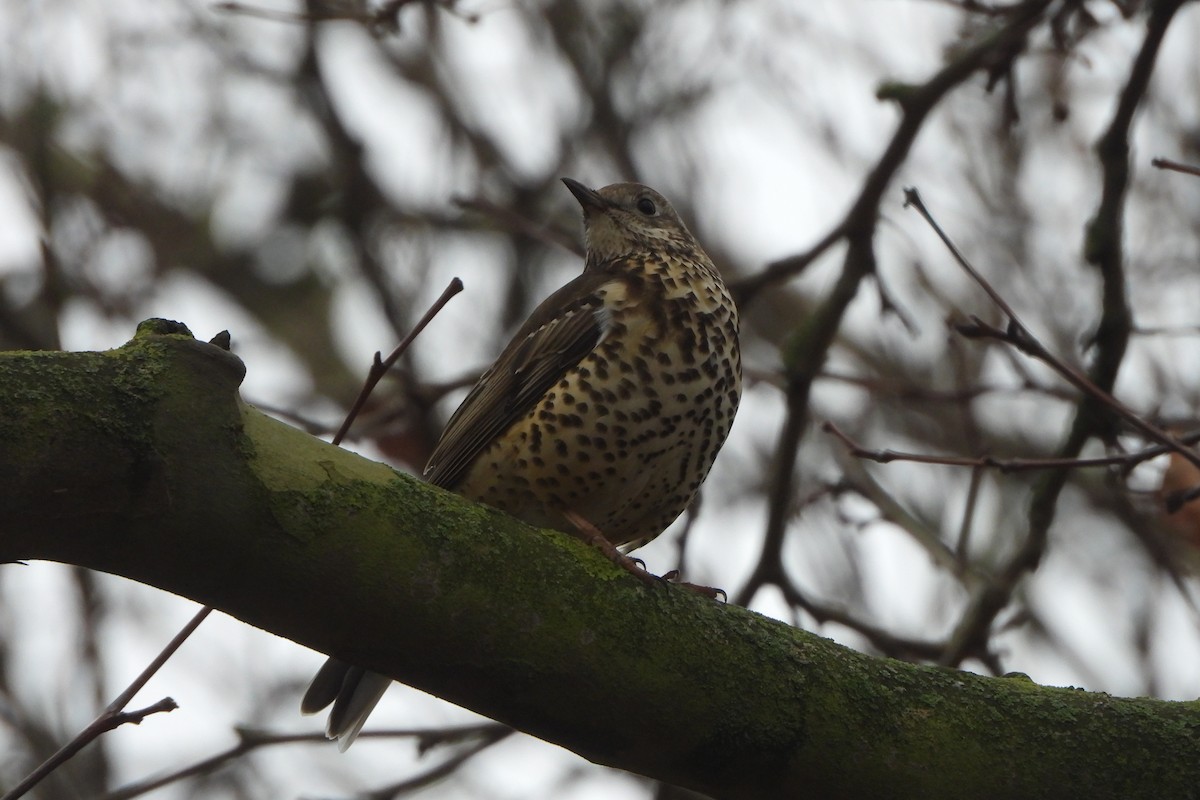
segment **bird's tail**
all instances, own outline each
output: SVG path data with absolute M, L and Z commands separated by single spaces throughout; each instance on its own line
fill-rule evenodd
M 326 734 L 329 739 L 338 739 L 338 749 L 343 752 L 354 742 L 367 719 L 392 681 L 389 677 L 330 658 L 325 663 L 313 679 L 301 702 L 301 711 L 305 714 L 314 714 L 333 703 L 327 725 Z

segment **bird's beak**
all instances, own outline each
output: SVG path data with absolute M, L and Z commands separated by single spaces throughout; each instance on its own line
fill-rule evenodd
M 608 202 L 596 192 L 578 181 L 573 179 L 563 177 L 562 181 L 576 198 L 585 211 L 598 210 L 602 210 L 608 207 Z

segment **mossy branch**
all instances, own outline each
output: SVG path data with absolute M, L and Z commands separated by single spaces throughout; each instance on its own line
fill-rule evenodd
M 193 340 L 182 326 L 154 320 L 124 347 L 105 353 L 0 353 L 0 560 L 49 559 L 119 574 L 211 605 L 258 627 L 389 675 L 602 762 L 725 798 L 1183 797 L 1200 784 L 1200 704 L 1111 697 L 870 657 L 737 607 L 722 605 L 676 587 L 649 589 L 570 537 L 534 529 L 325 443 L 261 414 L 237 397 L 244 367 L 232 354 Z

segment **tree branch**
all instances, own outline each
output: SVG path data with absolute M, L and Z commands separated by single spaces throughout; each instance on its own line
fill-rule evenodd
M 1124 266 L 1123 220 L 1129 172 L 1129 128 L 1148 88 L 1156 59 L 1170 22 L 1185 0 L 1160 0 L 1152 5 L 1144 38 L 1110 125 L 1096 146 L 1102 167 L 1103 190 L 1096 216 L 1089 222 L 1083 251 L 1087 261 L 1098 269 L 1102 283 L 1102 314 L 1094 337 L 1095 355 L 1087 375 L 1077 374 L 1099 393 L 1090 390 L 1081 397 L 1071 427 L 1055 454 L 1062 459 L 1076 458 L 1091 437 L 1107 441 L 1114 439 L 1116 416 L 1098 398 L 1100 394 L 1110 398 L 1123 359 L 1131 327 L 1131 314 L 1126 293 Z M 1033 493 L 1028 510 L 1028 536 L 991 583 L 977 587 L 941 661 L 954 666 L 981 647 L 998 613 L 1007 606 L 1018 583 L 1038 566 L 1046 549 L 1050 530 L 1057 513 L 1057 503 L 1072 471 L 1063 469 L 1044 472 Z M 1131 413 L 1139 429 L 1158 442 L 1187 454 L 1188 448 Z M 1010 321 L 1016 317 L 1008 310 Z
M 46 558 L 118 574 L 206 603 L 260 628 L 379 671 L 601 762 L 723 797 L 1026 797 L 1046 794 L 1092 797 L 1183 796 L 1200 782 L 1200 710 L 1192 704 L 1118 698 L 872 658 L 768 618 L 667 586 L 650 590 L 571 537 L 537 530 L 306 435 L 243 404 L 236 393 L 245 368 L 232 354 L 193 340 L 182 326 L 153 320 L 125 347 L 106 353 L 14 353 L 0 358 L 0 559 Z

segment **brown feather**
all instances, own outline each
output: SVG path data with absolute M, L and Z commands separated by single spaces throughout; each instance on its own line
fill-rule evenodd
M 510 426 L 525 416 L 544 394 L 595 347 L 603 333 L 602 305 L 595 292 L 604 284 L 622 279 L 619 275 L 597 270 L 582 274 L 548 297 L 533 313 L 490 368 L 484 373 L 448 422 L 424 472 L 426 479 L 436 485 L 451 489 L 461 480 L 473 460 Z

